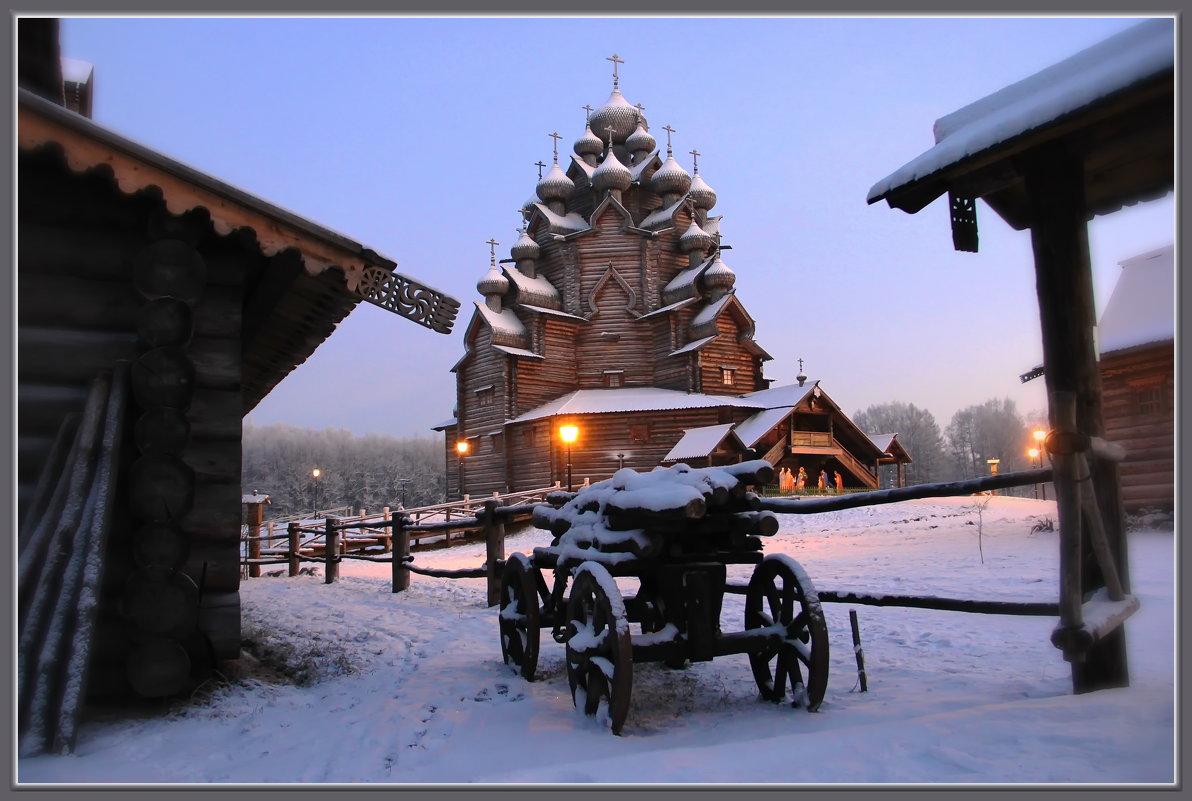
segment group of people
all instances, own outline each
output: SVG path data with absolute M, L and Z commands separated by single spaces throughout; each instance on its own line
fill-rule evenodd
M 804 491 L 808 484 L 809 478 L 805 468 L 800 466 L 796 475 L 787 467 L 781 468 L 778 475 L 779 489 L 781 494 L 790 494 Z M 842 491 L 844 487 L 842 474 L 838 471 L 833 471 L 831 478 L 825 468 L 820 470 L 816 486 L 819 491 Z

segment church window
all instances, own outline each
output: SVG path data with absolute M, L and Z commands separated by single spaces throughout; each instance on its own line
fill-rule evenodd
M 492 385 L 476 390 L 476 394 L 477 406 L 483 407 L 490 406 L 494 403 L 495 389 Z
M 735 368 L 727 367 L 722 367 L 721 372 L 722 384 L 729 387 L 735 383 Z
M 1159 383 L 1154 383 L 1149 385 L 1134 387 L 1134 396 L 1136 413 L 1141 416 L 1153 416 L 1158 415 L 1166 411 L 1165 395 L 1164 391 L 1165 387 Z
M 630 438 L 633 443 L 647 443 L 649 440 L 650 428 L 648 423 L 630 423 L 629 428 Z
M 623 386 L 623 381 L 624 371 L 620 370 L 609 370 L 603 372 L 604 380 L 604 386 L 608 388 L 618 388 Z

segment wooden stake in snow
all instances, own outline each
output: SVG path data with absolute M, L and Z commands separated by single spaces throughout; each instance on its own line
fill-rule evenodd
M 867 692 L 867 678 L 864 663 L 864 659 L 859 630 L 858 618 L 856 610 L 850 609 L 849 613 L 854 649 L 858 671 L 860 692 Z

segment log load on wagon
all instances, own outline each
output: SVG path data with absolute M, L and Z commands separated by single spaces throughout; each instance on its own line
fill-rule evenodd
M 507 560 L 502 578 L 499 623 L 503 659 L 531 681 L 537 668 L 540 629 L 549 628 L 555 641 L 566 645 L 566 668 L 574 703 L 588 714 L 607 720 L 613 733 L 619 733 L 629 710 L 633 662 L 661 661 L 671 666 L 732 654 L 747 653 L 761 697 L 777 702 L 790 698 L 794 705 L 817 711 L 825 693 L 828 668 L 827 627 L 815 588 L 802 567 L 787 555 L 763 556 L 763 538 L 777 533 L 778 521 L 774 513 L 760 510 L 760 498 L 748 488 L 772 481 L 774 468 L 763 459 L 721 467 L 692 468 L 682 463 L 643 474 L 627 468 L 576 493 L 557 493 L 534 512 L 535 525 L 554 534 L 551 545 L 534 549 L 531 555 L 515 553 Z M 720 621 L 728 564 L 755 564 L 746 592 L 744 630 L 724 633 Z M 637 594 L 623 596 L 616 578 L 638 579 Z M 543 572 L 554 574 L 549 589 Z

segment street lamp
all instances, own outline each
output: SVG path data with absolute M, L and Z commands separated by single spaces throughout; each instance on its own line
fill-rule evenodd
M 469 444 L 464 438 L 456 441 L 456 450 L 458 458 L 458 486 L 461 499 L 464 497 L 464 458 L 469 450 Z
M 1039 460 L 1038 464 L 1041 469 L 1043 466 L 1043 443 L 1047 436 L 1047 431 L 1040 429 L 1036 429 L 1033 433 L 1033 437 L 1036 442 L 1039 456 Z M 1042 500 L 1046 501 L 1046 483 L 1042 483 Z
M 317 513 L 319 506 L 319 484 L 318 480 L 322 474 L 319 468 L 316 467 L 311 471 L 313 487 L 313 499 L 314 509 Z
M 1028 450 L 1028 454 L 1031 460 L 1031 464 L 1032 468 L 1041 467 L 1041 451 L 1037 448 L 1032 448 Z M 1037 481 L 1034 486 L 1035 495 L 1035 499 L 1039 499 L 1039 485 Z
M 561 438 L 567 445 L 567 483 L 569 492 L 573 491 L 571 451 L 572 445 L 578 438 L 578 427 L 574 425 L 565 425 L 560 427 L 559 432 Z
M 405 478 L 400 478 L 399 482 L 401 489 L 401 508 L 404 509 L 406 505 L 406 488 L 408 483 L 410 483 L 411 479 Z
M 996 477 L 998 474 L 998 466 L 1000 463 L 1000 459 L 995 457 L 986 460 L 990 468 L 990 473 L 991 477 Z M 997 494 L 997 490 L 995 489 L 990 492 L 995 495 Z

